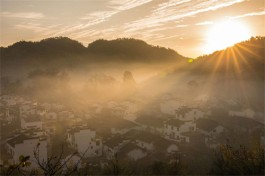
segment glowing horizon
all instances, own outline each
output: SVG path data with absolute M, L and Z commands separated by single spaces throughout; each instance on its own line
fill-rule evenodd
M 207 32 L 217 24 L 220 19 L 238 21 L 244 21 L 244 24 L 251 28 L 245 36 L 265 36 L 264 19 L 265 11 L 263 2 L 259 0 L 252 0 L 251 2 L 246 0 L 203 0 L 199 1 L 183 0 L 162 0 L 158 1 L 154 0 L 103 0 L 99 1 L 95 0 L 87 1 L 78 0 L 72 1 L 35 1 L 31 0 L 25 1 L 16 1 L 0 0 L 1 10 L 0 14 L 1 22 L 1 34 L 0 46 L 8 46 L 14 43 L 22 40 L 31 41 L 38 41 L 45 38 L 64 36 L 79 41 L 85 45 L 101 38 L 109 40 L 119 38 L 135 38 L 143 40 L 150 44 L 155 45 L 172 48 L 182 55 L 189 57 L 196 57 L 205 53 L 205 48 L 202 49 L 209 41 Z M 229 41 L 229 45 L 234 43 Z

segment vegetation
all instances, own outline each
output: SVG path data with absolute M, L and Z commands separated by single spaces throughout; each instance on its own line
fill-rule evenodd
M 250 150 L 241 145 L 239 149 L 232 148 L 230 145 L 226 144 L 228 145 L 222 145 L 218 151 L 216 151 L 216 156 L 211 173 L 211 174 L 226 175 L 264 175 L 265 171 L 265 164 L 264 166 L 265 161 L 264 148 L 259 148 L 255 150 Z

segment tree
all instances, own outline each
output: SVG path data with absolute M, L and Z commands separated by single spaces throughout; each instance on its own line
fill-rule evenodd
M 233 175 L 264 175 L 264 149 L 260 148 L 253 150 L 248 149 L 242 146 L 241 145 L 239 149 L 235 149 L 231 147 L 231 146 L 227 144 L 228 145 L 221 145 L 219 149 L 215 154 L 215 158 L 211 172 L 211 174 Z
M 77 152 L 76 152 L 72 154 L 65 160 L 63 160 L 63 156 L 64 150 L 62 145 L 61 152 L 59 155 L 60 156 L 53 156 L 48 158 L 47 161 L 41 160 L 40 157 L 39 152 L 39 148 L 40 144 L 39 143 L 34 151 L 34 157 L 36 160 L 39 167 L 43 172 L 44 175 L 47 176 L 59 175 L 60 174 L 66 175 L 70 175 L 74 173 L 78 172 L 78 167 L 80 163 L 86 152 L 82 155 L 79 161 L 75 163 L 73 167 L 69 168 L 67 164 L 76 154 L 77 156 Z M 63 171 L 64 166 L 65 167 L 67 168 L 66 171 Z
M 14 164 L 8 167 L 7 170 L 2 170 L 1 168 L 1 174 L 7 175 L 7 176 L 16 174 L 25 175 L 25 174 L 21 169 L 21 168 L 25 168 L 30 166 L 32 164 L 29 162 L 30 156 L 26 156 L 22 155 L 19 158 L 19 162 L 18 164 Z

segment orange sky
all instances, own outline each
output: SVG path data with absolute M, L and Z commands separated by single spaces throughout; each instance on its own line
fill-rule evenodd
M 207 33 L 218 21 L 231 19 L 235 21 L 243 22 L 253 36 L 260 35 L 265 36 L 264 18 L 265 12 L 265 1 L 261 0 L 176 0 L 73 0 L 0 0 L 1 12 L 1 35 L 0 46 L 8 46 L 15 42 L 22 40 L 32 40 L 34 41 L 49 37 L 64 36 L 80 41 L 85 45 L 99 38 L 110 39 L 125 37 L 130 37 L 144 40 L 153 45 L 159 45 L 172 48 L 184 56 L 195 57 L 205 53 L 202 48 L 206 43 Z

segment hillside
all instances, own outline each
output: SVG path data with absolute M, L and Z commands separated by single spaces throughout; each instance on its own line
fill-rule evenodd
M 198 57 L 192 64 L 192 68 L 199 72 L 206 73 L 212 72 L 219 73 L 232 73 L 244 75 L 251 74 L 256 74 L 262 78 L 263 78 L 264 74 L 265 52 L 265 37 L 253 37 L 248 40 L 238 43 L 233 46 L 227 48 L 223 50 L 217 51 L 211 54 Z
M 255 109 L 264 110 L 264 77 L 265 45 L 265 37 L 252 37 L 251 39 L 238 43 L 231 47 L 213 53 L 208 55 L 201 56 L 194 60 L 193 62 L 179 65 L 166 72 L 164 72 L 146 82 L 145 87 L 143 91 L 146 93 L 158 95 L 171 92 L 191 100 L 197 97 L 204 96 L 214 98 L 227 99 L 236 99 L 247 106 Z M 154 89 L 151 93 L 150 89 L 156 85 L 161 85 L 158 89 Z
M 110 40 L 110 41 L 101 39 L 90 43 L 87 48 L 77 41 L 64 37 L 59 37 L 55 38 L 50 38 L 35 42 L 21 41 L 5 48 L 1 47 L 1 59 L 3 66 L 7 67 L 17 65 L 20 67 L 27 65 L 35 66 L 37 65 L 54 64 L 62 66 L 68 65 L 75 66 L 91 63 L 106 62 L 133 63 L 146 63 L 150 64 L 163 63 L 173 63 L 185 58 L 173 50 L 150 45 L 143 41 L 134 39 L 122 39 Z

